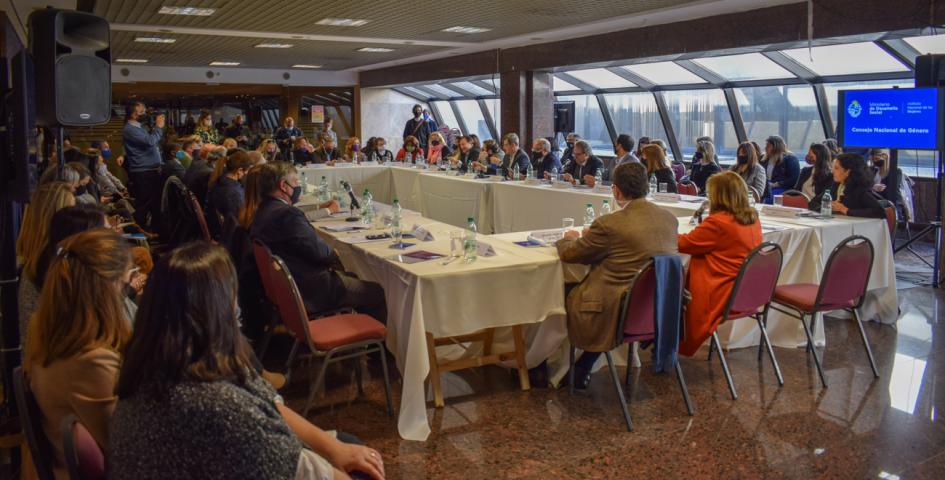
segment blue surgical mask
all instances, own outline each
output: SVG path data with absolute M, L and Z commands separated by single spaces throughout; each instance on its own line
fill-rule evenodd
M 102 157 L 106 159 L 110 157 L 112 153 L 110 149 L 102 149 L 101 152 Z
M 175 155 L 177 159 L 182 161 L 183 160 L 186 158 L 186 152 L 182 151 L 184 150 L 178 150 Z

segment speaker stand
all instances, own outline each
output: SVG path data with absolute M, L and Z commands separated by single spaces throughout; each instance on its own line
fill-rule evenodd
M 925 237 L 930 234 L 934 235 L 935 248 L 933 253 L 931 286 L 934 288 L 939 288 L 941 282 L 940 269 L 942 242 L 942 231 L 943 175 L 945 175 L 945 165 L 943 165 L 943 156 L 941 150 L 936 153 L 937 164 L 936 185 L 936 199 L 935 220 L 931 222 L 914 236 L 910 238 L 901 245 L 897 245 L 894 249 L 894 254 L 908 248 L 918 240 Z

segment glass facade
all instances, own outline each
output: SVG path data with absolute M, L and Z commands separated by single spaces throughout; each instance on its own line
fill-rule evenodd
M 478 102 L 474 100 L 460 100 L 455 103 L 465 123 L 467 130 L 463 134 L 476 134 L 482 140 L 488 139 L 492 137 Z
M 667 108 L 667 112 L 684 160 L 690 160 L 696 149 L 696 140 L 704 136 L 712 138 L 720 162 L 728 162 L 734 159 L 738 142 L 731 116 L 722 91 L 718 89 L 704 89 L 702 90 L 688 90 L 663 92 Z
M 665 142 L 667 137 L 654 96 L 650 93 L 630 93 L 626 94 L 611 94 L 603 95 L 613 121 L 617 134 L 630 134 L 636 141 L 642 136 L 648 136 L 654 139 L 661 139 Z
M 826 137 L 820 117 L 813 88 L 809 85 L 740 88 L 735 90 L 738 106 L 741 113 L 748 138 L 762 144 L 764 139 L 772 135 L 778 135 L 785 139 L 789 149 L 796 152 L 806 151 L 811 143 L 823 141 Z
M 596 97 L 592 95 L 577 95 L 575 96 L 558 96 L 558 100 L 575 102 L 575 132 L 581 135 L 583 139 L 589 142 L 596 154 L 612 154 L 613 142 L 606 127 L 601 109 Z

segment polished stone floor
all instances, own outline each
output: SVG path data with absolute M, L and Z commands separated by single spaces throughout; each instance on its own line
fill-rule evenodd
M 356 386 L 344 366 L 331 370 L 328 394 L 309 416 L 318 426 L 355 433 L 385 456 L 388 479 L 605 478 L 828 478 L 945 479 L 945 293 L 926 287 L 900 289 L 901 315 L 897 327 L 867 324 L 881 376 L 874 380 L 853 322 L 830 318 L 826 323 L 828 346 L 823 352 L 829 388 L 821 388 L 814 365 L 803 349 L 775 349 L 786 381 L 780 389 L 768 362 L 759 363 L 754 349 L 735 350 L 727 354 L 739 394 L 737 401 L 731 399 L 718 361 L 707 362 L 704 354 L 681 361 L 696 410 L 694 417 L 687 416 L 674 376 L 653 374 L 648 368 L 634 369 L 631 409 L 635 430 L 627 433 L 607 368 L 597 372 L 587 393 L 570 396 L 567 389 L 538 388 L 522 393 L 508 371 L 491 367 L 443 375 L 446 408 L 428 410 L 433 432 L 427 442 L 404 441 L 398 436 L 394 419 L 386 417 L 379 369 L 372 369 L 364 398 L 356 399 Z M 290 406 L 302 408 L 308 383 L 302 370 L 284 391 Z M 400 392 L 395 380 L 395 406 Z

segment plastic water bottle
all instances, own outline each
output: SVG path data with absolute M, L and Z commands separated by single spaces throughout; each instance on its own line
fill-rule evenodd
M 339 206 L 341 210 L 347 210 L 349 206 L 348 203 L 348 195 L 344 185 L 344 180 L 339 180 L 338 192 L 338 196 Z
M 526 179 L 531 179 L 535 177 L 534 168 L 531 162 L 532 161 L 529 161 L 526 168 Z
M 469 217 L 467 220 L 467 224 L 464 241 L 464 263 L 471 263 L 475 261 L 477 257 L 478 248 L 477 237 L 477 227 L 473 217 Z
M 308 190 L 308 183 L 306 173 L 303 171 L 301 174 L 301 180 L 302 194 L 306 194 Z
M 557 167 L 553 167 L 551 173 L 551 181 L 554 182 L 558 182 L 559 180 L 559 171 Z
M 608 200 L 604 199 L 602 205 L 600 212 L 600 216 L 603 216 L 611 213 L 612 211 L 611 206 Z
M 588 203 L 585 210 L 584 217 L 584 227 L 590 227 L 593 223 L 596 217 L 595 211 L 592 204 Z
M 361 206 L 362 210 L 362 222 L 366 225 L 373 225 L 374 210 L 371 196 L 369 190 L 365 189 L 362 198 Z
M 822 218 L 832 218 L 832 204 L 833 200 L 829 189 L 827 189 L 822 197 L 821 204 L 821 208 L 820 213 Z
M 425 165 L 426 162 L 424 156 L 422 149 L 419 152 L 419 156 L 415 158 L 415 163 L 421 165 Z
M 658 184 L 655 175 L 651 175 L 649 179 L 649 192 L 651 196 L 656 193 L 657 193 Z
M 602 171 L 601 169 L 597 169 L 597 170 L 594 177 L 595 179 L 595 187 L 597 187 L 602 186 L 603 182 L 603 178 Z
M 392 209 L 391 216 L 392 236 L 395 245 L 399 246 L 402 242 L 402 233 L 401 226 L 402 208 L 397 199 L 394 199 L 392 203 Z
M 327 179 L 325 176 L 322 176 L 319 185 L 319 194 L 320 200 L 324 202 L 328 200 L 329 191 L 329 187 Z

